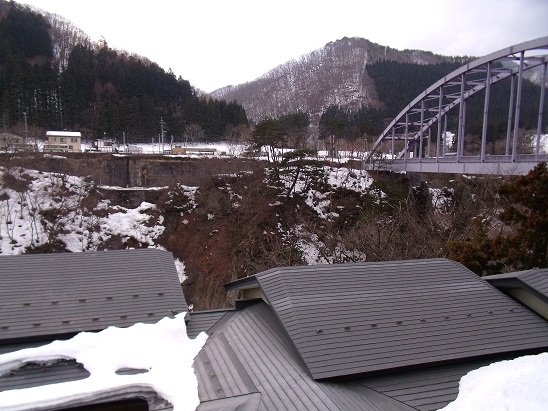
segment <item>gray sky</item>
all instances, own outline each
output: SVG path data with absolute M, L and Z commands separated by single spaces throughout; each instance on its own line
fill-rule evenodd
M 20 3 L 27 4 L 61 15 L 88 34 L 94 42 L 103 37 L 111 47 L 145 56 L 166 70 L 171 69 L 196 87 L 208 92 L 230 84 L 234 85 L 253 80 L 276 66 L 301 56 L 343 37 L 362 37 L 379 44 L 399 49 L 421 49 L 444 55 L 470 55 L 479 57 L 512 45 L 548 35 L 548 0 L 330 0 L 191 0 L 95 0 L 91 1 L 61 0 L 21 0 Z

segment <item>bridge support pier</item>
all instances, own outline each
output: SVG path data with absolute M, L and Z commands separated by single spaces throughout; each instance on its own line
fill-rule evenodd
M 415 187 L 420 185 L 421 181 L 423 181 L 422 174 L 422 172 L 413 172 L 409 171 L 411 172 L 406 172 L 406 176 L 408 179 L 410 188 L 411 187 Z

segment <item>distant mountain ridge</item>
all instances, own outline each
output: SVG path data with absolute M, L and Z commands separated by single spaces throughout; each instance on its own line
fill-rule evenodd
M 351 109 L 356 109 L 363 105 L 381 106 L 383 102 L 379 100 L 373 79 L 367 73 L 366 66 L 377 61 L 388 60 L 422 65 L 470 60 L 470 57 L 450 57 L 438 55 L 431 52 L 418 50 L 406 50 L 400 51 L 390 47 L 377 44 L 362 38 L 345 38 L 328 43 L 323 47 L 276 67 L 255 80 L 243 84 L 221 88 L 212 92 L 212 97 L 229 101 L 235 100 L 244 107 L 249 118 L 253 121 L 258 121 L 264 117 L 275 117 L 299 111 L 309 112 L 313 123 L 318 120 L 322 112 L 332 104 Z

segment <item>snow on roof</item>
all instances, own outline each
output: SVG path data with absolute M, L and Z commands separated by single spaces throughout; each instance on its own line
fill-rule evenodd
M 521 357 L 512 360 L 497 362 L 470 372 L 461 378 L 458 396 L 456 400 L 439 411 L 497 411 L 512 410 L 543 411 L 548 408 L 548 380 L 545 375 L 548 368 L 548 352 L 543 354 Z
M 81 132 L 60 131 L 47 131 L 46 134 L 47 137 L 51 136 L 70 137 L 81 137 Z
M 193 341 L 187 337 L 184 317 L 186 313 L 182 313 L 173 318 L 164 318 L 155 324 L 147 324 L 139 323 L 127 328 L 110 327 L 98 333 L 83 332 L 66 341 L 55 341 L 44 346 L 17 351 L 0 355 L 0 375 L 19 368 L 29 362 L 43 362 L 50 363 L 60 359 L 74 359 L 83 365 L 91 375 L 86 379 L 16 390 L 0 392 L 0 410 L 25 410 L 48 406 L 53 408 L 64 405 L 78 405 L 89 404 L 106 393 L 119 392 L 123 395 L 124 389 L 144 387 L 150 387 L 174 406 L 174 411 L 195 410 L 199 403 L 197 380 L 192 367 L 193 361 L 207 339 L 207 335 L 201 332 Z M 129 368 L 149 371 L 132 375 L 119 375 L 115 372 L 123 368 Z

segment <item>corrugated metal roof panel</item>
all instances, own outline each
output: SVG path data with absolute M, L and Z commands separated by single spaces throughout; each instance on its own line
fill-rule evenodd
M 354 382 L 372 389 L 411 406 L 415 409 L 422 411 L 431 411 L 439 409 L 456 399 L 460 380 L 467 373 L 496 361 L 513 358 L 512 356 L 488 360 L 467 361 L 459 364 L 441 366 L 424 369 L 393 373 L 381 376 L 364 378 Z
M 361 393 L 344 385 L 316 381 L 307 373 L 301 360 L 270 307 L 263 302 L 232 313 L 227 321 L 220 321 L 195 360 L 194 366 L 199 381 L 200 409 L 206 409 L 209 404 L 222 404 L 221 399 L 249 395 L 253 392 L 260 394 L 259 410 L 315 410 L 376 411 L 380 409 L 396 411 L 409 411 L 411 408 L 388 397 L 363 387 Z
M 548 268 L 543 269 L 535 269 L 521 275 L 520 278 L 523 282 L 541 294 L 548 299 Z
M 154 249 L 124 250 L 78 253 L 44 254 L 9 256 L 0 256 L 0 343 L 15 340 L 21 341 L 25 339 L 100 330 L 110 326 L 128 326 L 138 322 L 154 322 L 188 309 L 179 282 L 172 255 L 166 251 Z
M 64 360 L 51 364 L 28 363 L 18 369 L 0 376 L 0 392 L 17 389 L 21 389 L 59 383 L 79 380 L 84 379 L 90 376 L 89 372 L 74 360 Z
M 188 338 L 195 338 L 200 332 L 204 332 L 208 333 L 209 330 L 228 313 L 232 312 L 234 310 L 214 310 L 210 311 L 192 312 L 189 315 L 189 319 L 188 323 L 186 327 Z
M 338 405 L 340 410 L 345 410 L 352 411 L 359 410 L 376 411 L 380 410 L 385 411 L 416 411 L 415 409 L 386 395 L 354 382 L 334 383 L 323 383 L 318 383 L 326 393 L 329 393 L 330 398 Z
M 445 259 L 331 265 L 287 267 L 270 270 L 255 276 L 266 297 L 314 378 L 319 379 L 373 373 L 394 369 L 445 362 L 543 347 L 548 347 L 548 324 L 459 264 Z M 482 340 L 497 341 L 488 345 L 477 344 Z

